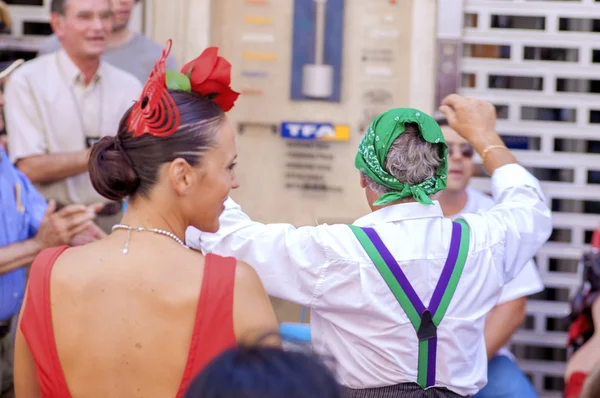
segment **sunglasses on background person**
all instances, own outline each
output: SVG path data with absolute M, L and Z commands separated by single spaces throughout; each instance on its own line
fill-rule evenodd
M 452 145 L 448 144 L 448 157 L 452 157 L 455 150 L 458 150 L 462 157 L 468 158 L 472 158 L 474 154 L 474 150 L 472 146 L 470 144 L 466 143 L 461 143 L 463 144 L 454 144 Z

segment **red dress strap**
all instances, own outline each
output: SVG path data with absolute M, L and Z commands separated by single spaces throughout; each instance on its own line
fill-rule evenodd
M 28 290 L 25 305 L 21 319 L 20 327 L 36 365 L 38 380 L 43 398 L 70 398 L 68 387 L 62 370 L 55 343 L 55 337 L 52 324 L 52 318 L 50 300 L 50 278 L 52 270 L 57 258 L 69 247 L 62 246 L 44 250 L 37 255 L 31 267 L 28 280 Z
M 587 373 L 581 372 L 575 372 L 571 374 L 566 383 L 564 397 L 567 398 L 579 398 L 581 393 L 587 377 Z
M 191 380 L 213 359 L 224 351 L 236 345 L 236 338 L 233 323 L 233 307 L 235 274 L 237 259 L 230 257 L 223 257 L 208 253 L 205 258 L 205 266 L 203 280 L 197 310 L 188 359 L 177 398 L 183 397 Z

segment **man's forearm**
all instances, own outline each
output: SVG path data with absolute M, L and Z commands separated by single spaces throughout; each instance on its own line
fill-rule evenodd
M 495 134 L 484 138 L 476 140 L 470 143 L 479 154 L 482 155 L 483 151 L 488 150 L 484 157 L 484 165 L 491 176 L 496 169 L 508 164 L 517 163 L 517 162 L 514 156 L 504 145 L 503 141 L 499 135 Z
M 498 305 L 491 310 L 486 319 L 484 331 L 488 360 L 491 360 L 503 346 L 507 344 L 511 337 L 523 322 L 526 315 L 526 298 L 522 297 Z
M 27 265 L 33 261 L 35 257 L 43 248 L 41 244 L 36 239 L 30 239 L 25 241 L 19 242 L 2 247 L 0 247 L 0 275 L 1 275 Z
M 88 161 L 87 152 L 75 152 L 71 153 L 63 153 L 40 155 L 35 155 L 17 160 L 17 167 L 34 183 L 50 183 L 64 179 L 84 172 L 88 170 Z

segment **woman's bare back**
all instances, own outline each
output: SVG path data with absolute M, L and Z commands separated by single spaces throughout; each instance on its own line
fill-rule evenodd
M 189 250 L 162 236 L 145 233 L 133 233 L 128 254 L 124 255 L 122 249 L 126 232 L 114 234 L 105 240 L 80 248 L 66 250 L 57 260 L 51 276 L 51 297 L 52 321 L 59 358 L 71 395 L 76 398 L 91 397 L 175 397 L 179 388 L 188 356 L 204 271 L 204 257 L 199 253 Z

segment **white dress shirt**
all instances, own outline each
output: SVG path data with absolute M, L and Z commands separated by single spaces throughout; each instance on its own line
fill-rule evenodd
M 530 260 L 519 274 L 512 280 L 506 283 L 502 290 L 501 295 L 497 304 L 502 304 L 513 300 L 540 292 L 544 289 L 544 285 L 534 261 Z M 494 200 L 489 196 L 481 192 L 467 187 L 467 202 L 465 206 L 458 214 L 470 213 L 475 214 L 481 211 L 489 211 L 494 205 Z M 498 351 L 497 355 L 503 355 L 513 359 L 514 358 L 508 347 L 504 346 Z
M 31 156 L 56 153 L 79 152 L 87 149 L 86 139 L 97 139 L 109 135 L 116 135 L 121 118 L 139 97 L 143 88 L 138 80 L 132 75 L 102 61 L 91 83 L 85 86 L 81 72 L 64 50 L 39 57 L 27 62 L 13 73 L 9 78 L 5 88 L 6 102 L 5 108 L 6 124 L 10 149 L 9 155 L 12 162 Z M 64 205 L 75 203 L 89 204 L 108 201 L 94 190 L 87 171 L 53 183 L 37 184 L 36 188 L 48 199 L 54 199 Z
M 255 267 L 269 295 L 311 307 L 311 335 L 315 348 L 335 358 L 339 381 L 349 388 L 373 388 L 417 381 L 418 339 L 413 326 L 366 253 L 347 225 L 324 225 L 298 228 L 288 224 L 264 224 L 251 221 L 232 200 L 228 200 L 221 218 L 220 230 L 215 234 L 202 233 L 194 228 L 189 229 L 186 237 L 189 245 L 204 251 L 233 256 Z M 463 216 L 471 228 L 470 245 L 465 267 L 456 291 L 445 316 L 437 330 L 438 336 L 436 386 L 445 387 L 461 395 L 473 395 L 486 384 L 487 357 L 483 333 L 485 316 L 496 304 L 504 284 L 517 275 L 551 234 L 551 216 L 538 181 L 521 166 L 512 163 L 496 170 L 492 177 L 492 191 L 497 204 L 490 212 Z M 386 207 L 358 219 L 353 225 L 374 228 L 402 268 L 408 279 L 423 302 L 429 303 L 444 266 L 449 249 L 452 226 L 451 220 L 444 217 L 438 202 L 427 206 L 415 202 Z

